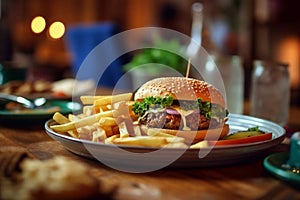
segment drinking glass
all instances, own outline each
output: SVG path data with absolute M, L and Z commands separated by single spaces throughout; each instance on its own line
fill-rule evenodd
M 241 58 L 238 56 L 219 56 L 215 58 L 216 65 L 217 65 L 222 77 L 224 84 L 226 93 L 226 97 L 227 109 L 228 109 L 230 113 L 241 114 L 243 113 L 244 97 L 244 71 Z
M 290 91 L 290 78 L 288 70 L 288 64 L 281 63 L 270 61 L 254 60 L 254 68 L 252 74 L 250 101 L 251 108 L 250 109 L 250 114 L 254 116 L 272 121 L 279 124 L 283 126 L 287 123 L 289 115 Z

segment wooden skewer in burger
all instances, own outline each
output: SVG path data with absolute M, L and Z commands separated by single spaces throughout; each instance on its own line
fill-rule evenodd
M 229 127 L 226 123 L 228 112 L 225 107 L 225 101 L 223 96 L 218 89 L 204 81 L 199 80 L 186 77 L 160 77 L 147 82 L 138 89 L 134 97 L 135 102 L 132 109 L 139 118 L 138 120 L 140 124 L 146 125 L 149 129 L 159 129 L 159 131 L 185 138 L 188 143 L 194 143 L 206 139 L 211 139 L 215 140 L 220 139 L 227 135 L 229 131 Z

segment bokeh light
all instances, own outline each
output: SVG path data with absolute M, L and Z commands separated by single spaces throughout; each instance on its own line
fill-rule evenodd
M 57 21 L 53 23 L 52 23 L 49 28 L 49 36 L 54 39 L 58 39 L 62 37 L 64 35 L 65 31 L 65 26 L 62 22 L 58 21 Z
M 45 30 L 46 24 L 46 20 L 41 16 L 36 16 L 31 22 L 31 29 L 33 32 L 37 34 L 43 32 L 44 28 Z

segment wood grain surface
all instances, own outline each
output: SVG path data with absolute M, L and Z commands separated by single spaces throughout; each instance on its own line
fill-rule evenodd
M 243 163 L 232 166 L 215 167 L 211 168 L 177 169 L 167 168 L 148 173 L 138 174 L 134 174 L 117 171 L 106 166 L 97 161 L 81 157 L 74 154 L 65 149 L 60 143 L 51 139 L 45 132 L 43 127 L 9 127 L 2 125 L 0 127 L 0 143 L 1 149 L 15 147 L 22 148 L 31 155 L 38 159 L 44 160 L 55 156 L 62 155 L 88 165 L 92 173 L 101 183 L 100 192 L 106 194 L 112 199 L 212 199 L 300 199 L 300 191 L 296 187 L 289 184 L 274 177 L 265 170 L 263 166 L 263 158 L 266 156 L 259 156 Z M 275 152 L 287 151 L 289 146 L 283 143 L 270 150 L 268 154 Z
M 251 159 L 246 159 L 243 163 L 227 166 L 204 168 L 181 169 L 167 168 L 147 173 L 127 173 L 115 170 L 104 165 L 98 161 L 78 156 L 65 149 L 61 144 L 48 136 L 45 131 L 43 125 L 36 126 L 32 124 L 19 126 L 16 124 L 6 124 L 0 123 L 0 152 L 15 148 L 24 151 L 33 158 L 43 160 L 59 156 L 64 156 L 81 163 L 87 165 L 92 174 L 100 182 L 99 192 L 105 195 L 104 199 L 127 200 L 161 200 L 202 199 L 206 200 L 231 199 L 286 199 L 293 200 L 300 199 L 300 186 L 295 186 L 276 178 L 267 171 L 263 165 L 263 159 L 269 154 L 278 152 L 289 151 L 288 139 L 281 144 L 266 152 L 266 154 L 256 156 Z M 290 118 L 290 124 L 300 128 L 299 116 L 300 108 L 292 110 Z M 98 90 L 98 94 L 109 94 L 109 90 Z M 6 184 L 2 180 L 0 186 Z M 248 104 L 246 103 L 246 110 Z

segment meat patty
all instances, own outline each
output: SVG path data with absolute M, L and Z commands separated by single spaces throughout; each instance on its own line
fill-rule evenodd
M 182 129 L 184 125 L 181 115 L 172 115 L 165 112 L 152 112 L 147 114 L 144 118 L 140 119 L 140 123 L 143 124 L 147 125 L 147 127 L 154 128 L 162 128 L 176 130 L 182 130 Z M 213 119 L 208 119 L 203 115 L 199 115 L 198 113 L 194 113 L 192 114 L 191 114 L 186 117 L 186 121 L 187 127 L 191 128 L 191 130 L 195 130 L 208 129 L 209 127 L 213 128 L 218 126 L 218 124 L 217 120 Z

